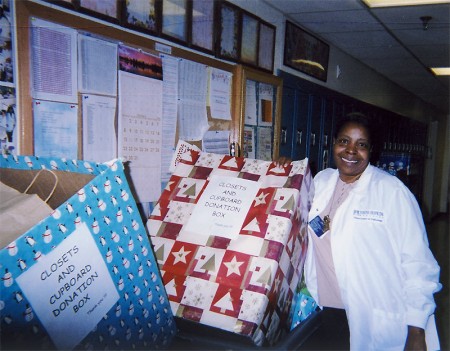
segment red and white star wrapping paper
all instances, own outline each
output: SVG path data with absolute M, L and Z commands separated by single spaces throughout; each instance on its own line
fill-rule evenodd
M 174 316 L 176 316 L 251 338 L 256 345 L 275 344 L 283 333 L 290 330 L 289 312 L 295 289 L 300 281 L 307 247 L 307 217 L 313 194 L 312 178 L 307 159 L 292 162 L 285 167 L 279 167 L 272 162 L 214 154 L 190 150 L 183 155 L 147 222 L 147 226 Z M 212 175 L 235 177 L 258 182 L 260 186 L 236 240 L 217 236 L 212 233 L 208 236 L 182 231 Z

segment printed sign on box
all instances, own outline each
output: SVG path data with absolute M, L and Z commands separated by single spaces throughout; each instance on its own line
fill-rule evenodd
M 213 232 L 218 236 L 232 239 L 236 239 L 255 196 L 259 189 L 259 183 L 233 177 L 217 176 L 212 176 L 198 201 L 186 226 L 186 231 L 209 237 Z
M 117 160 L 104 165 L 82 161 L 47 158 L 6 156 L 0 159 L 1 181 L 22 191 L 40 168 L 50 169 L 58 176 L 58 182 L 54 195 L 49 202 L 54 210 L 52 214 L 0 250 L 0 266 L 2 277 L 0 302 L 2 347 L 6 349 L 121 349 L 150 349 L 167 347 L 176 333 L 176 327 L 157 264 L 138 209 L 125 176 L 123 165 Z
M 40 258 L 38 262 L 17 278 L 17 283 L 27 297 L 36 314 L 50 335 L 58 349 L 73 349 L 96 326 L 101 319 L 114 305 L 119 299 L 119 295 L 104 261 L 85 223 L 80 223 L 73 233 L 50 253 Z M 73 329 L 73 333 L 66 332 Z

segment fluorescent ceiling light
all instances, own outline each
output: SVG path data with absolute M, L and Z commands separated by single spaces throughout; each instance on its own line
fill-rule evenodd
M 434 68 L 431 68 L 432 72 L 436 75 L 450 75 L 450 67 L 438 67 Z
M 422 5 L 439 4 L 450 4 L 450 1 L 446 0 L 362 0 L 370 7 L 382 7 L 403 6 Z

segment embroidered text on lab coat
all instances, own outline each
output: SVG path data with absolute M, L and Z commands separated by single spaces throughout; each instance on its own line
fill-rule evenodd
M 354 210 L 353 213 L 353 218 L 355 219 L 362 220 L 366 220 L 379 222 L 383 222 L 384 215 L 383 212 L 374 210 Z

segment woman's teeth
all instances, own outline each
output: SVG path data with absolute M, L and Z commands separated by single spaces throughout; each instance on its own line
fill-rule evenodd
M 357 160 L 349 160 L 345 158 L 343 158 L 341 159 L 345 162 L 352 163 L 357 163 Z

